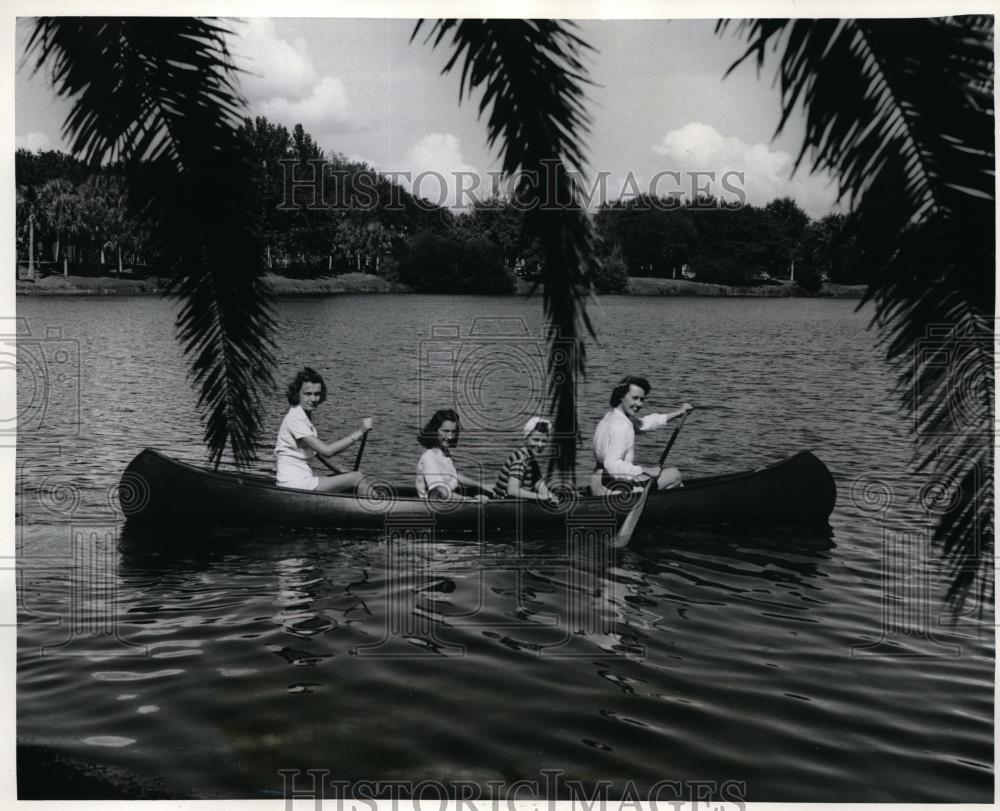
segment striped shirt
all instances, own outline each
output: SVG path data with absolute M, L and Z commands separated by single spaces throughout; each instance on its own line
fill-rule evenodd
M 507 490 L 509 479 L 513 476 L 519 479 L 521 487 L 528 490 L 533 490 L 542 477 L 541 471 L 538 463 L 531 451 L 526 447 L 522 447 L 511 454 L 505 462 L 499 474 L 493 490 L 495 498 L 508 498 Z

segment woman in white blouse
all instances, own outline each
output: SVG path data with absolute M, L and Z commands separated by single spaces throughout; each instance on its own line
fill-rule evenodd
M 611 408 L 600 421 L 595 431 L 593 443 L 595 466 L 591 481 L 591 493 L 603 496 L 614 483 L 621 482 L 635 486 L 651 479 L 657 480 L 657 489 L 666 489 L 682 485 L 680 472 L 675 467 L 643 467 L 634 463 L 634 445 L 636 431 L 645 432 L 665 426 L 669 421 L 682 416 L 693 408 L 685 402 L 679 410 L 665 414 L 652 414 L 640 418 L 639 413 L 651 388 L 649 383 L 645 378 L 628 376 L 618 383 L 611 393 L 610 402 Z
M 363 475 L 360 471 L 318 477 L 308 461 L 315 456 L 328 457 L 335 455 L 363 437 L 373 424 L 371 418 L 363 418 L 360 429 L 341 439 L 330 442 L 320 440 L 312 423 L 312 412 L 326 399 L 327 389 L 322 377 L 310 367 L 304 367 L 287 386 L 286 395 L 291 407 L 281 423 L 275 446 L 277 466 L 277 485 L 284 487 L 322 492 L 330 492 L 351 489 L 359 483 Z
M 419 496 L 425 499 L 487 501 L 486 489 L 476 479 L 457 473 L 450 450 L 458 444 L 461 428 L 458 415 L 453 409 L 443 409 L 435 412 L 418 436 L 418 442 L 426 448 L 417 465 L 416 488 Z M 480 495 L 473 497 L 465 497 L 456 492 L 460 484 L 482 491 Z

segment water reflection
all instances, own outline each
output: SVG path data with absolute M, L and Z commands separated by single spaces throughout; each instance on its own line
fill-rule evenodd
M 227 603 L 238 611 L 241 601 L 266 599 L 272 608 L 271 621 L 292 638 L 307 639 L 330 633 L 341 624 L 357 624 L 372 638 L 357 647 L 357 655 L 369 656 L 399 642 L 438 655 L 464 650 L 472 632 L 510 648 L 547 656 L 592 655 L 595 649 L 619 655 L 643 655 L 648 636 L 665 629 L 676 615 L 699 605 L 721 605 L 735 598 L 764 610 L 805 612 L 822 602 L 815 582 L 835 547 L 830 527 L 805 530 L 675 530 L 666 539 L 646 537 L 634 546 L 617 553 L 598 538 L 559 540 L 534 539 L 522 545 L 435 542 L 399 543 L 385 536 L 356 536 L 280 529 L 242 530 L 189 530 L 125 525 L 122 535 L 120 569 L 124 592 L 138 597 L 125 611 L 145 615 L 131 621 L 147 623 L 176 604 L 190 613 L 196 592 L 198 605 Z

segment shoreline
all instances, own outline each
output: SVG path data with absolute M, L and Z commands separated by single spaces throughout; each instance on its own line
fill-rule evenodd
M 685 297 L 773 298 L 840 298 L 859 299 L 864 296 L 865 286 L 824 283 L 822 289 L 815 294 L 804 293 L 794 282 L 754 287 L 740 287 L 681 280 L 641 277 L 630 278 L 628 291 L 617 295 Z M 163 293 L 166 280 L 158 278 L 138 279 L 107 277 L 65 277 L 54 275 L 34 282 L 20 279 L 16 281 L 16 296 L 116 296 L 159 295 Z M 418 295 L 410 287 L 368 274 L 351 273 L 314 279 L 294 279 L 268 274 L 264 276 L 278 297 L 307 297 L 352 294 L 404 293 Z M 513 296 L 524 296 L 530 292 L 533 283 L 518 278 Z

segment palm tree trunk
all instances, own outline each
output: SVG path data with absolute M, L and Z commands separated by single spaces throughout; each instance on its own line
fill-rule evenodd
M 29 245 L 28 268 L 28 274 L 27 278 L 33 282 L 35 279 L 34 256 L 35 251 L 34 242 L 34 213 L 29 216 Z

